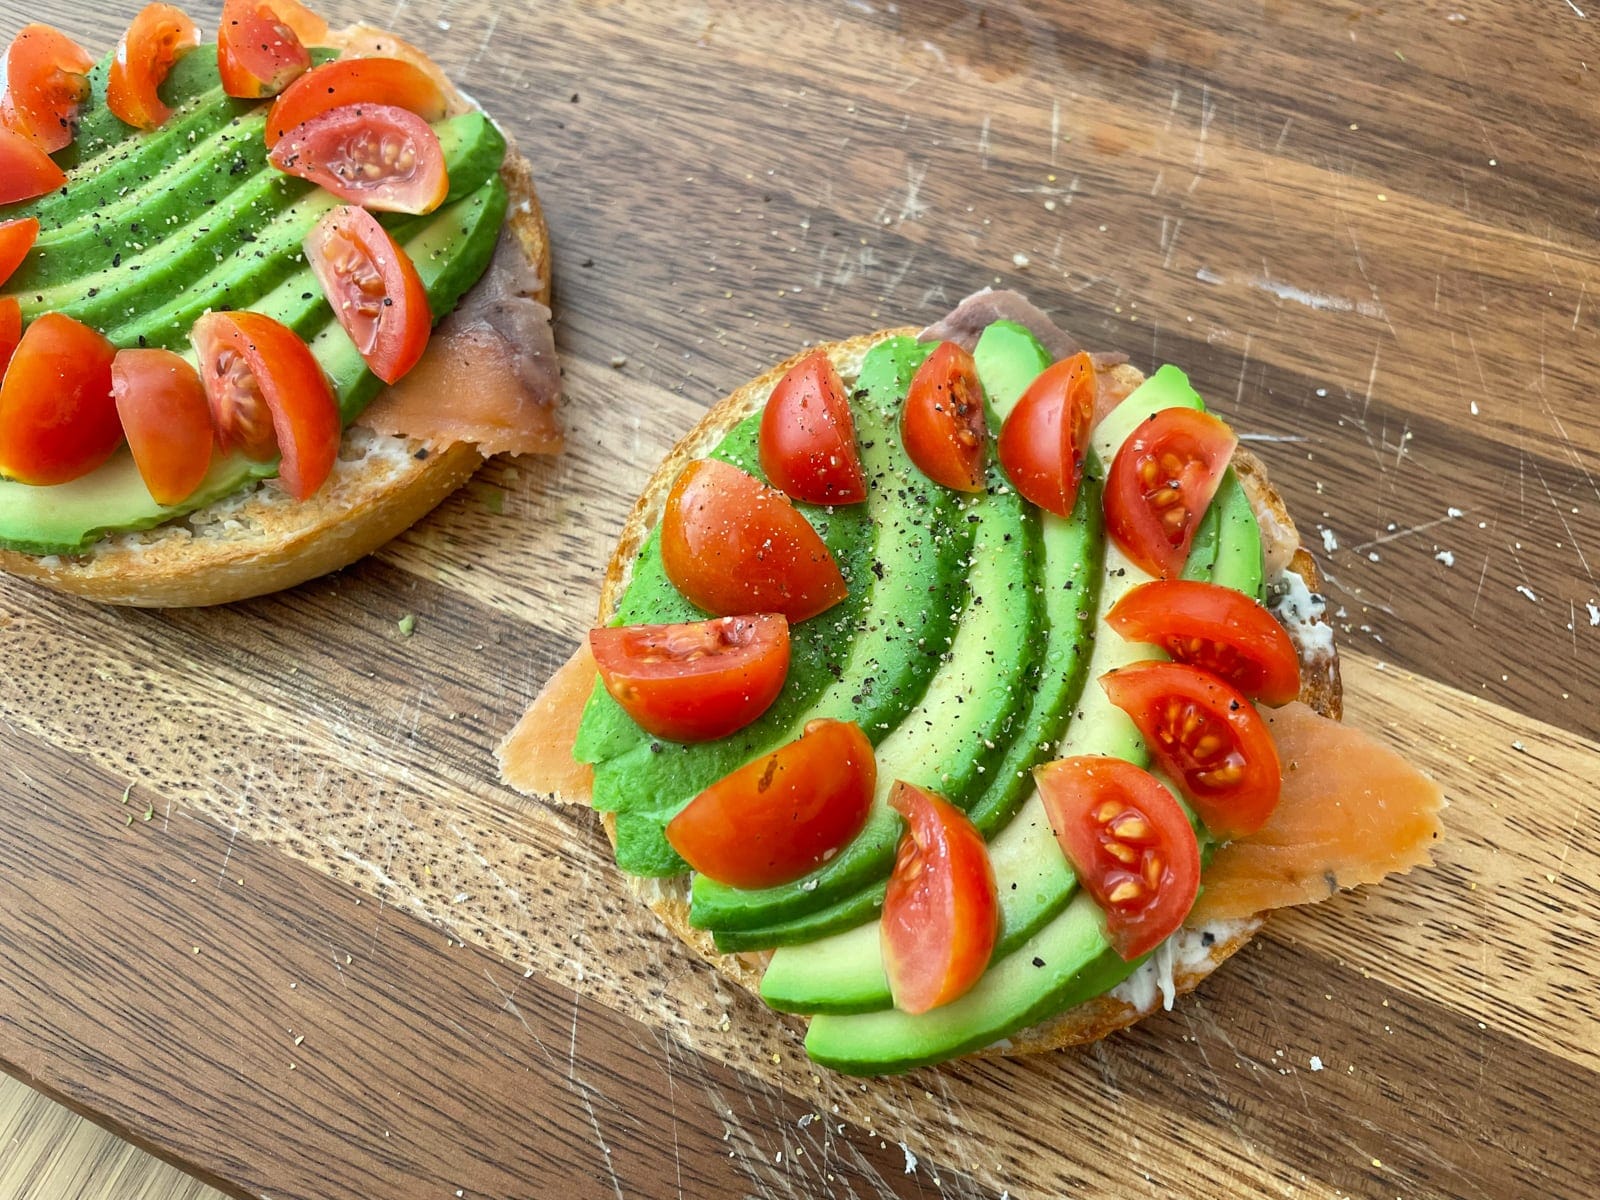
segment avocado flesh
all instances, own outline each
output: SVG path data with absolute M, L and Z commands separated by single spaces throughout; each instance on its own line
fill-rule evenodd
M 798 506 L 814 522 L 865 521 L 867 552 L 856 561 L 839 563 L 852 594 L 844 603 L 791 629 L 791 669 L 784 691 L 766 715 L 727 739 L 685 746 L 652 738 L 637 729 L 598 683 L 583 716 L 573 755 L 595 765 L 594 807 L 616 813 L 617 864 L 634 875 L 675 875 L 687 868 L 663 836 L 666 823 L 691 798 L 741 765 L 799 736 L 808 720 L 825 717 L 856 721 L 876 745 L 920 698 L 953 636 L 963 580 L 958 564 L 970 553 L 974 528 L 959 517 L 958 497 L 920 476 L 904 453 L 896 427 L 900 398 L 929 349 L 908 338 L 892 338 L 874 347 L 863 362 L 853 410 L 869 494 L 865 504 L 828 510 Z M 664 577 L 656 535 L 646 540 L 615 619 L 620 623 L 701 619 Z M 748 448 L 737 465 L 758 475 L 753 439 L 759 418 L 744 422 Z M 903 620 L 907 611 L 920 615 L 915 629 Z
M 188 330 L 206 308 L 249 308 L 279 319 L 307 340 L 329 379 L 347 425 L 380 387 L 333 316 L 314 276 L 301 257 L 300 244 L 316 219 L 339 202 L 327 193 L 270 168 L 261 139 L 266 107 L 229 100 L 219 89 L 213 48 L 203 47 L 180 60 L 162 93 L 179 111 L 159 132 L 141 135 L 104 110 L 104 64 L 95 68 L 93 102 L 74 143 L 81 155 L 65 190 L 0 212 L 0 220 L 39 214 L 42 237 L 9 284 L 29 317 L 58 310 L 98 328 L 120 347 L 144 345 L 175 349 L 193 361 Z M 36 554 L 76 554 L 106 533 L 145 530 L 214 502 L 252 481 L 277 474 L 277 462 L 255 463 L 236 455 L 218 456 L 197 491 L 176 506 L 159 506 L 150 496 L 125 446 L 103 466 L 67 484 L 41 487 L 0 479 L 0 547 Z M 488 267 L 509 200 L 497 173 L 505 148 L 504 138 L 482 114 L 470 113 L 436 125 L 451 182 L 452 200 L 431 215 L 383 218 L 413 259 L 435 315 L 442 318 Z M 200 230 L 227 228 L 226 213 L 247 215 L 251 239 L 223 258 Z M 247 168 L 222 173 L 232 190 L 224 200 L 187 184 L 239 161 Z M 215 143 L 200 134 L 221 129 Z M 79 243 L 87 230 L 93 252 Z M 282 201 L 276 211 L 263 197 Z
M 55 486 L 36 486 L 0 479 L 0 546 L 35 554 L 75 554 L 108 532 L 144 531 L 225 497 L 249 482 L 277 474 L 277 462 L 255 463 L 239 455 L 219 456 L 197 491 L 178 505 L 162 507 L 151 498 L 125 446 L 107 463 L 77 480 Z M 509 198 L 504 185 L 496 176 L 468 198 L 429 216 L 404 242 L 436 312 L 448 312 L 485 269 L 497 241 Z M 307 325 L 316 326 L 308 342 L 330 380 L 346 423 L 355 416 L 380 386 L 315 288 L 313 301 L 304 301 L 305 284 L 290 279 L 253 307 L 305 332 Z
M 1007 620 L 1022 628 L 1027 662 L 1020 686 L 1024 701 L 1009 713 L 994 750 L 972 760 L 983 769 L 975 793 L 950 794 L 987 838 L 1012 812 L 1031 782 L 1030 769 L 1044 759 L 1060 733 L 1066 710 L 1083 685 L 1102 544 L 1098 485 L 1086 483 L 1071 519 L 1035 511 L 1041 529 L 1031 552 L 1032 612 L 972 605 L 975 620 Z M 991 407 L 989 427 L 997 431 L 1027 387 L 1052 360 L 1028 329 L 1009 322 L 996 322 L 982 333 L 973 353 Z M 713 927 L 720 948 L 749 949 L 798 945 L 873 918 L 881 907 L 888 857 L 862 892 L 790 921 L 753 927 L 739 921 Z M 952 732 L 945 716 L 924 723 L 934 738 L 926 762 L 971 752 L 971 740 L 946 746 Z M 988 662 L 968 666 L 968 673 L 994 672 L 1005 658 L 995 653 Z M 915 761 L 900 776 L 920 783 L 930 772 Z M 991 595 L 989 582 L 974 578 L 969 591 L 976 596 Z M 899 767 L 879 762 L 879 785 Z M 924 785 L 944 794 L 949 785 L 934 781 Z M 1002 667 L 1001 679 L 1012 676 Z
M 888 1008 L 892 1003 L 875 921 L 810 944 L 777 949 L 762 980 L 762 997 L 771 1006 L 785 1011 L 849 1014 Z M 1076 878 L 1055 840 L 1041 798 L 1034 791 L 997 835 L 985 830 L 1000 899 L 1001 926 L 992 962 L 999 962 L 1063 910 L 1076 890 Z M 1254 595 L 1260 587 L 1260 539 L 1247 498 L 1230 471 L 1208 513 L 1217 512 L 1218 544 L 1207 557 L 1218 567 L 1212 581 Z M 1091 684 L 1082 690 L 1078 708 L 1060 744 L 1038 761 L 1082 754 L 1114 755 L 1143 766 L 1149 758 L 1132 720 L 1110 703 L 1102 689 Z M 1146 412 L 1168 407 L 1200 408 L 1202 402 L 1179 371 L 1164 367 L 1123 403 L 1144 405 Z M 1128 642 L 1101 625 L 1085 676 L 1090 681 L 1129 663 L 1159 656 L 1150 646 Z M 1151 579 L 1112 544 L 1105 549 L 1105 585 L 1098 608 L 1102 615 L 1131 589 Z M 1096 455 L 1108 461 L 1136 421 L 1111 424 L 1121 408 L 1101 424 L 1108 436 L 1096 438 Z M 870 1072 L 881 1069 L 867 1061 L 860 1069 Z

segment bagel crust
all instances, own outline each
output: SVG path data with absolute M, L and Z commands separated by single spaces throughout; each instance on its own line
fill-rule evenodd
M 485 459 L 471 443 L 438 446 L 422 440 L 380 435 L 353 425 L 345 431 L 338 458 L 327 483 L 306 501 L 294 501 L 272 480 L 260 481 L 184 517 L 147 531 L 108 535 L 79 555 L 34 555 L 0 548 L 0 570 L 103 603 L 144 607 L 182 607 L 221 604 L 282 590 L 343 567 L 372 552 L 423 517 L 469 479 Z M 501 236 L 512 238 L 542 283 L 536 299 L 549 306 L 551 282 L 549 236 L 527 161 L 510 146 L 500 173 L 510 192 L 507 222 Z M 361 24 L 329 35 L 327 44 L 352 52 L 402 57 L 423 67 L 442 84 L 452 113 L 475 107 L 420 50 L 381 30 Z
M 645 536 L 659 519 L 672 484 L 688 462 L 704 455 L 741 421 L 761 407 L 787 370 L 815 350 L 825 352 L 847 382 L 855 376 L 868 350 L 889 337 L 918 335 L 914 326 L 859 336 L 806 350 L 746 384 L 711 408 L 670 452 L 644 488 L 629 517 L 605 573 L 596 624 L 606 625 L 616 609 Z M 1029 1054 L 1090 1042 L 1133 1024 L 1163 1004 L 1160 988 L 1131 981 L 979 1052 L 979 1056 Z M 690 925 L 688 878 L 651 879 L 627 877 L 632 890 L 676 936 L 728 980 L 758 995 L 766 953 L 723 954 L 717 951 L 711 934 Z M 1246 920 L 1184 930 L 1169 970 L 1172 995 L 1186 994 L 1247 943 L 1265 922 L 1265 913 Z M 1239 449 L 1232 462 L 1267 537 L 1282 539 L 1280 554 L 1312 594 L 1320 591 L 1322 582 L 1310 554 L 1298 546 L 1298 535 L 1281 497 L 1273 489 L 1258 458 Z M 1337 718 L 1341 712 L 1341 689 L 1336 655 L 1302 651 L 1300 699 L 1322 715 Z M 1143 381 L 1143 374 L 1129 364 L 1111 367 L 1103 384 L 1124 395 Z M 615 815 L 603 812 L 601 822 L 615 847 Z

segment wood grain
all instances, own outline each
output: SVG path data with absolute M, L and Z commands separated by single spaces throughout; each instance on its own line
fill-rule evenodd
M 1591 949 L 1600 937 L 1600 816 L 1589 784 L 1600 748 L 1600 408 L 1595 402 L 1597 43 L 1591 20 L 1560 0 L 1494 8 L 970 3 L 781 5 L 585 0 L 506 9 L 480 0 L 326 4 L 330 16 L 403 26 L 506 124 L 532 159 L 553 235 L 570 447 L 559 461 L 494 462 L 439 512 L 363 565 L 281 596 L 201 613 L 111 612 L 0 582 L 0 790 L 8 818 L 0 837 L 0 1064 L 235 1193 L 257 1195 L 841 1195 L 1588 1196 L 1600 1163 L 1600 1011 Z M 798 1026 L 717 983 L 627 898 L 591 816 L 518 798 L 495 782 L 491 748 L 591 621 L 599 572 L 637 485 L 710 401 L 807 342 L 931 317 L 966 291 L 992 281 L 1022 287 L 1090 345 L 1126 349 L 1141 367 L 1176 360 L 1268 463 L 1327 573 L 1345 655 L 1349 718 L 1397 746 L 1445 784 L 1449 837 L 1430 870 L 1282 918 L 1186 1004 L 1085 1052 L 951 1067 L 864 1086 L 810 1068 Z M 104 48 L 130 13 L 45 0 L 36 10 L 0 2 L 5 30 L 38 16 Z

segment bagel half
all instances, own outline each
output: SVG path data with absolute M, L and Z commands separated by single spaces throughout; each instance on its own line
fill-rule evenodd
M 775 385 L 791 367 L 815 350 L 807 350 L 741 387 L 714 406 L 673 448 L 647 483 L 628 518 L 605 573 L 596 625 L 609 623 L 646 535 L 659 521 L 673 482 L 688 463 L 707 454 L 739 422 L 762 408 Z M 1134 1023 L 1163 1003 L 1155 987 L 1124 986 L 1020 1032 L 979 1054 L 1028 1054 L 1091 1041 Z M 628 876 L 630 886 L 672 933 L 730 981 L 758 995 L 765 954 L 722 954 L 716 950 L 711 934 L 690 925 L 688 878 L 650 879 Z M 1261 524 L 1264 544 L 1272 540 L 1280 562 L 1285 560 L 1312 593 L 1320 591 L 1321 580 L 1311 556 L 1298 545 L 1298 534 L 1281 497 L 1274 491 L 1259 460 L 1241 448 L 1232 462 Z M 1170 969 L 1175 994 L 1187 993 L 1248 942 L 1264 923 L 1265 913 L 1249 919 L 1185 932 Z M 1323 715 L 1338 719 L 1343 709 L 1337 657 L 1309 654 L 1302 647 L 1301 700 Z M 918 329 L 900 327 L 815 347 L 826 353 L 847 383 L 855 377 L 867 352 L 887 337 L 918 335 Z M 1144 380 L 1141 372 L 1124 363 L 1104 373 L 1102 384 L 1124 396 Z M 605 812 L 600 819 L 615 844 L 615 816 Z
M 343 567 L 367 555 L 415 523 L 470 479 L 485 458 L 470 442 L 438 446 L 417 439 L 382 435 L 354 424 L 345 430 L 338 458 L 325 485 L 306 501 L 295 501 L 272 480 L 259 481 L 186 516 L 149 530 L 107 535 L 79 556 L 35 555 L 0 548 L 0 570 L 103 603 L 145 607 L 184 607 L 226 603 L 285 589 Z M 535 298 L 548 307 L 551 287 L 549 234 L 534 188 L 530 164 L 510 144 L 500 173 L 511 195 L 505 230 L 541 282 Z M 324 43 L 353 54 L 379 54 L 407 59 L 422 68 L 443 87 L 452 114 L 476 107 L 424 53 L 397 37 L 363 24 L 329 34 Z

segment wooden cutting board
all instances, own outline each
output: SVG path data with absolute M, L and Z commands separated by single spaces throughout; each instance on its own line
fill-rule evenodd
M 569 447 L 560 459 L 493 463 L 433 516 L 365 564 L 283 595 L 207 612 L 113 611 L 0 582 L 0 1066 L 237 1195 L 284 1197 L 1247 1195 L 1375 1198 L 1589 1196 L 1600 1167 L 1600 967 L 1600 771 L 1600 407 L 1597 352 L 1600 39 L 1580 0 L 1498 5 L 924 3 L 329 1 L 330 17 L 380 20 L 431 49 L 532 157 L 553 234 Z M 1352 721 L 1400 749 L 1445 785 L 1448 835 L 1431 869 L 1275 919 L 1250 948 L 1175 1010 L 1086 1050 L 859 1083 L 809 1066 L 798 1025 L 727 989 L 628 900 L 592 815 L 522 798 L 498 784 L 491 750 L 590 623 L 599 571 L 635 488 L 706 404 L 809 341 L 926 319 L 985 283 L 1022 287 L 1088 344 L 1180 365 L 1270 467 L 1329 579 Z M 104 51 L 134 6 L 3 2 L 0 29 L 43 18 Z

